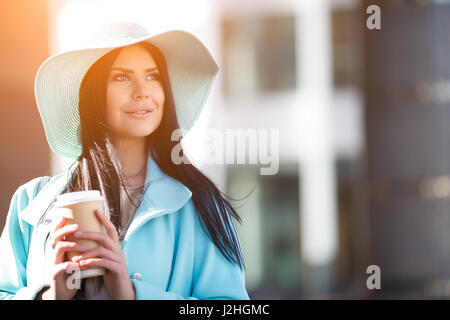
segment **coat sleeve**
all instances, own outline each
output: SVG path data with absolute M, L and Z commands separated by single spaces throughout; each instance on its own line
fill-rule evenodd
M 42 289 L 42 286 L 34 288 L 27 286 L 26 273 L 26 268 L 28 251 L 32 230 L 32 226 L 20 219 L 20 214 L 28 205 L 30 201 L 35 194 L 40 178 L 36 178 L 18 188 L 12 198 L 7 216 L 6 223 L 0 238 L 0 255 L 1 259 L 0 268 L 0 300 L 7 299 L 19 299 L 21 300 L 34 299 L 36 294 Z
M 175 292 L 168 292 L 147 282 L 132 279 L 136 292 L 136 299 L 164 299 L 211 300 L 248 300 L 249 296 L 245 288 L 245 276 L 244 271 L 238 266 L 228 261 L 217 248 L 203 228 L 196 212 L 194 212 L 195 218 L 194 264 L 192 279 L 192 296 L 185 297 Z

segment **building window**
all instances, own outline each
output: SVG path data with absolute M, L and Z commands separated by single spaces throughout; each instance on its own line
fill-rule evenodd
M 333 63 L 334 87 L 359 86 L 361 81 L 361 42 L 362 38 L 360 34 L 360 30 L 363 30 L 360 23 L 357 9 L 352 10 L 333 10 L 332 17 Z
M 300 280 L 301 268 L 300 261 L 299 180 L 298 165 L 286 162 L 283 166 L 283 171 L 276 175 L 270 175 L 260 176 L 255 168 L 234 165 L 227 168 L 227 194 L 234 199 L 241 199 L 245 196 L 244 201 L 232 202 L 242 220 L 242 224 L 236 224 L 243 251 L 246 268 L 246 285 L 252 299 L 263 299 L 272 298 L 281 299 L 300 298 Z
M 251 95 L 269 92 L 277 92 L 294 89 L 296 85 L 295 40 L 295 16 L 291 15 L 284 16 L 240 18 L 227 18 L 223 20 L 222 38 L 224 65 L 224 96 Z

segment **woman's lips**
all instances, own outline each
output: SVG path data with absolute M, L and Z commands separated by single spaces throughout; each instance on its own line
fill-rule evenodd
M 146 118 L 154 111 L 155 107 L 152 105 L 143 105 L 139 106 L 134 106 L 129 109 L 126 111 L 124 112 L 131 116 L 139 119 Z
M 135 113 L 141 111 L 150 111 L 148 112 L 154 111 L 155 107 L 154 105 L 147 104 L 145 105 L 138 105 L 130 106 L 124 110 L 127 113 Z
M 149 117 L 151 115 L 152 111 L 147 111 L 143 112 L 128 112 L 126 113 L 132 117 L 140 119 Z

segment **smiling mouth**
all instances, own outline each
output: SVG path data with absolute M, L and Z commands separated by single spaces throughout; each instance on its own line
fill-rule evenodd
M 142 111 L 132 112 L 127 112 L 125 113 L 132 114 L 147 114 L 152 112 L 153 111 L 149 111 L 141 110 Z
M 127 114 L 134 118 L 141 119 L 149 117 L 150 115 L 153 111 L 145 111 L 141 110 L 143 111 L 131 112 L 126 112 L 126 114 Z

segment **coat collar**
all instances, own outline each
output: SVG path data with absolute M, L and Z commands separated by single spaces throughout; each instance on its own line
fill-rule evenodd
M 135 213 L 135 217 L 138 217 L 150 211 L 155 212 L 165 211 L 166 212 L 174 212 L 181 208 L 191 197 L 192 195 L 191 191 L 182 183 L 164 173 L 159 167 L 149 152 L 148 156 L 146 177 L 145 182 L 145 192 L 140 206 Z
M 145 184 L 145 192 L 141 203 L 139 207 L 136 211 L 134 220 L 138 221 L 145 219 L 149 216 L 158 215 L 165 213 L 175 212 L 185 205 L 192 195 L 191 191 L 187 187 L 177 180 L 164 173 L 159 167 L 149 152 L 148 157 Z M 29 204 L 21 214 L 22 219 L 32 225 L 36 225 L 41 218 L 56 199 L 56 196 L 63 192 L 76 166 L 72 166 L 58 175 L 51 178 L 47 184 Z

